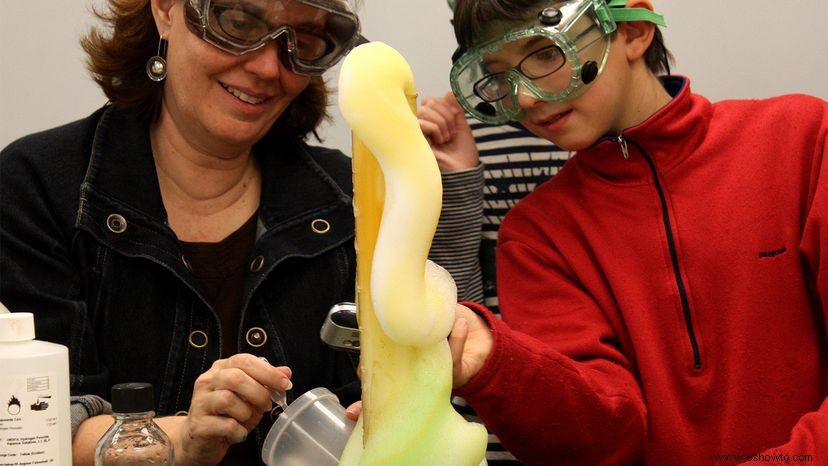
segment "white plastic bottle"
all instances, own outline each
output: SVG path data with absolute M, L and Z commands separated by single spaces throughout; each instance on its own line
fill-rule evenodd
M 34 319 L 32 313 L 10 313 L 0 303 L 0 464 L 22 464 L 71 465 L 71 432 L 68 349 L 61 345 L 35 340 Z

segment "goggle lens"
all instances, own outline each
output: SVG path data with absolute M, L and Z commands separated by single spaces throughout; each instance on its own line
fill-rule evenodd
M 603 68 L 609 48 L 609 34 L 614 28 L 614 23 L 601 18 L 609 16 L 596 14 L 595 7 L 607 8 L 604 4 L 582 0 L 571 0 L 566 2 L 553 2 L 539 15 L 537 20 L 519 27 L 512 27 L 502 34 L 484 41 L 461 55 L 454 64 L 451 74 L 452 89 L 463 107 L 472 115 L 484 122 L 497 124 L 522 118 L 522 110 L 518 104 L 518 96 L 524 94 L 543 101 L 560 101 L 569 99 L 582 92 L 591 80 L 581 80 L 583 66 Z M 554 24 L 542 22 L 549 10 L 560 11 Z
M 226 39 L 240 45 L 255 47 L 264 39 L 269 37 L 279 30 L 270 29 L 268 22 L 237 4 L 233 6 L 214 4 L 211 9 L 210 24 L 212 30 Z M 292 27 L 296 41 L 295 53 L 299 59 L 310 61 L 317 60 L 324 56 L 326 52 L 334 47 L 334 43 L 322 35 Z
M 187 18 L 190 29 L 212 44 L 230 53 L 241 54 L 256 50 L 272 40 L 280 38 L 285 60 L 296 73 L 311 75 L 318 75 L 334 64 L 354 46 L 359 36 L 359 22 L 344 0 L 187 0 Z
M 482 100 L 486 102 L 495 102 L 508 96 L 518 78 L 517 73 L 533 81 L 546 92 L 562 92 L 569 84 L 568 76 L 554 80 L 550 79 L 542 80 L 552 75 L 561 69 L 566 63 L 566 58 L 562 50 L 547 38 L 543 37 L 535 42 L 534 50 L 530 52 L 513 68 L 509 70 L 486 75 L 474 84 L 474 93 Z

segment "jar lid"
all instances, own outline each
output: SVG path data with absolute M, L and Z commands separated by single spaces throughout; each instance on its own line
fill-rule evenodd
M 152 384 L 148 383 L 124 383 L 113 385 L 111 391 L 111 397 L 112 409 L 114 413 L 136 413 L 141 412 L 154 411 L 154 393 Z
M 32 313 L 20 312 L 12 313 L 0 313 L 0 342 L 14 342 L 34 340 L 35 336 L 34 318 Z

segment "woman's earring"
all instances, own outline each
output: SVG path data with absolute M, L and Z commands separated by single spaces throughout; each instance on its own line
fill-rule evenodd
M 159 40 L 158 50 L 156 55 L 151 57 L 148 61 L 146 67 L 146 71 L 149 78 L 154 81 L 159 82 L 164 80 L 167 74 L 167 63 L 165 58 L 167 50 L 167 41 L 163 39 L 163 34 Z

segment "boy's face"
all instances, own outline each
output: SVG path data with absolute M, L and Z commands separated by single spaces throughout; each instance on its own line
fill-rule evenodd
M 451 76 L 452 89 L 463 107 L 475 117 L 487 123 L 497 124 L 522 118 L 517 96 L 522 93 L 551 103 L 570 100 L 585 90 L 602 71 L 609 48 L 610 36 L 615 27 L 606 5 L 582 0 L 569 0 L 548 6 L 526 19 L 494 23 L 475 45 L 461 55 L 452 67 Z
M 631 76 L 626 59 L 623 39 L 618 35 L 613 38 L 604 71 L 582 94 L 570 100 L 558 102 L 547 102 L 525 93 L 519 93 L 517 102 L 524 114 L 520 121 L 529 131 L 554 143 L 565 150 L 581 150 L 589 147 L 605 134 L 618 134 L 629 125 L 627 115 L 629 106 L 634 104 L 631 91 Z
M 615 134 L 641 121 L 640 117 L 668 96 L 644 65 L 643 55 L 652 37 L 652 24 L 663 24 L 663 17 L 653 12 L 649 0 L 627 0 L 620 23 L 615 22 L 621 9 L 616 5 L 611 9 L 605 3 L 582 0 L 567 0 L 562 2 L 551 2 L 533 19 L 504 22 L 494 21 L 486 33 L 470 39 L 471 43 L 455 61 L 451 74 L 452 91 L 465 110 L 479 120 L 492 124 L 519 120 L 530 130 L 568 150 L 583 150 L 608 133 Z

